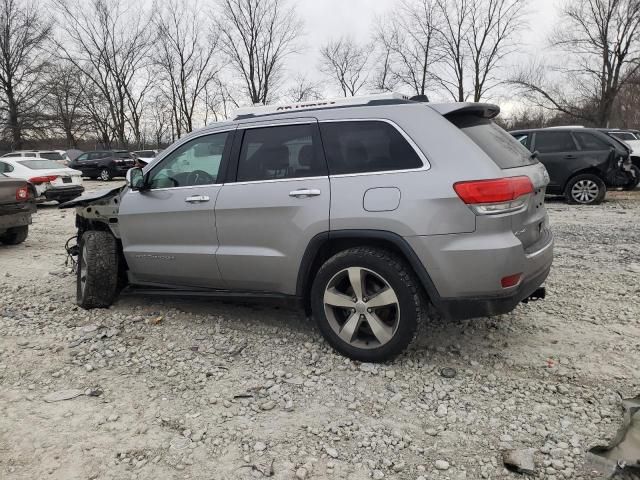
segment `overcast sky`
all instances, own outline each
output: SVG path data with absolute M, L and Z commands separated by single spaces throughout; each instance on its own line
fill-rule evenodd
M 393 14 L 393 9 L 399 4 L 399 0 L 292 0 L 305 24 L 306 35 L 303 41 L 306 46 L 304 53 L 291 58 L 289 67 L 292 72 L 306 72 L 316 75 L 319 60 L 318 51 L 321 45 L 331 38 L 343 35 L 353 35 L 357 40 L 365 41 L 369 39 L 373 23 L 376 16 Z M 512 63 L 524 62 L 530 56 L 539 55 L 544 52 L 548 36 L 557 19 L 558 0 L 537 0 L 529 2 L 527 9 L 529 29 L 518 39 L 523 55 L 511 59 Z M 509 103 L 509 99 L 503 99 L 503 103 Z

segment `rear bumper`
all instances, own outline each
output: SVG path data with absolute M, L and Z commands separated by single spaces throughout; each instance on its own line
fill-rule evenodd
M 112 174 L 115 178 L 115 176 L 122 177 L 126 177 L 126 173 L 132 168 L 136 165 L 134 164 L 135 165 L 127 166 L 116 166 L 111 169 L 112 170 Z
M 68 186 L 51 188 L 45 191 L 42 195 L 49 201 L 67 201 L 75 198 L 81 195 L 84 191 L 84 187 L 76 185 L 72 186 Z
M 0 214 L 0 233 L 2 233 L 8 229 L 28 225 L 32 223 L 31 215 L 35 210 L 35 204 L 32 202 L 29 203 L 20 208 L 8 213 Z
M 441 299 L 439 309 L 441 314 L 447 318 L 459 320 L 472 318 L 494 316 L 508 313 L 515 309 L 517 305 L 534 293 L 537 288 L 541 286 L 546 279 L 550 271 L 550 267 L 543 271 L 523 281 L 515 291 L 510 292 L 508 296 L 491 296 L 471 298 L 447 299 Z
M 484 236 L 462 234 L 428 237 L 412 237 L 406 239 L 428 272 L 436 292 L 429 292 L 432 302 L 436 308 L 445 318 L 456 319 L 464 319 L 504 314 L 512 310 L 523 300 L 529 297 L 547 278 L 553 261 L 553 234 L 546 228 L 540 240 L 526 250 L 511 231 Z M 502 288 L 500 279 L 521 272 L 522 278 L 519 284 L 510 288 Z

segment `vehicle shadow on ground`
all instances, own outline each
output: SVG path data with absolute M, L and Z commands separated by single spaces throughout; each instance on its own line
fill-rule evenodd
M 129 294 L 120 298 L 114 308 L 130 313 L 134 308 L 138 315 L 153 317 L 169 315 L 183 324 L 204 320 L 208 323 L 222 322 L 226 328 L 239 331 L 246 331 L 248 326 L 259 327 L 276 332 L 286 329 L 292 334 L 307 337 L 309 342 L 322 342 L 322 338 L 313 318 L 307 316 L 302 307 L 297 307 L 294 302 L 286 303 L 280 300 L 235 299 L 227 300 L 193 297 L 181 297 L 163 298 Z M 500 347 L 504 348 L 508 340 L 509 349 L 517 348 L 517 343 L 523 339 L 517 339 L 517 333 L 513 331 L 513 323 L 522 320 L 515 315 L 510 315 L 461 321 L 446 320 L 433 312 L 429 312 L 419 325 L 415 340 L 411 345 L 407 355 L 425 356 L 427 352 L 444 351 L 460 356 L 470 355 L 479 348 L 486 349 L 486 353 L 494 353 L 492 347 L 496 346 L 496 332 L 500 338 Z

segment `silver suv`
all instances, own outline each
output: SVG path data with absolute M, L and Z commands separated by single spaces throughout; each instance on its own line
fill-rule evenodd
M 546 170 L 520 143 L 490 120 L 500 112 L 495 105 L 462 103 L 442 104 L 420 103 L 396 95 L 253 109 L 239 113 L 233 121 L 216 123 L 178 141 L 144 169 L 131 169 L 127 187 L 85 196 L 64 206 L 77 208 L 79 264 L 77 282 L 77 303 L 85 308 L 109 307 L 122 287 L 145 294 L 299 298 L 307 312 L 313 314 L 324 337 L 340 353 L 362 361 L 383 361 L 403 351 L 414 337 L 418 321 L 429 302 L 444 318 L 457 319 L 503 314 L 534 295 L 539 297 L 552 263 L 553 240 L 544 203 L 545 188 L 549 180 Z

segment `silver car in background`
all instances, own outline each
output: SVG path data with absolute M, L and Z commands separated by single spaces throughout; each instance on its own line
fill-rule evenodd
M 402 352 L 414 337 L 418 321 L 430 303 L 444 318 L 457 319 L 505 314 L 530 297 L 543 297 L 542 285 L 552 265 L 553 242 L 543 198 L 549 178 L 545 169 L 530 152 L 492 121 L 500 109 L 494 105 L 466 103 L 436 104 L 417 102 L 397 94 L 240 110 L 233 121 L 213 124 L 176 142 L 147 167 L 130 171 L 127 187 L 85 196 L 64 206 L 77 208 L 79 248 L 78 303 L 85 308 L 106 307 L 116 299 L 119 284 L 144 294 L 297 298 L 314 317 L 325 339 L 340 353 L 362 361 L 384 361 Z

